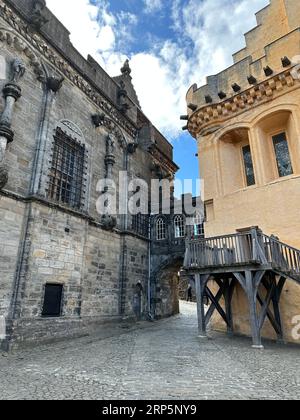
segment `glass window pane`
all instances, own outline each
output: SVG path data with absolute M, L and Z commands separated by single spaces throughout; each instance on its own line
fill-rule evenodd
M 243 147 L 243 155 L 244 163 L 246 178 L 247 186 L 251 186 L 256 184 L 252 157 L 250 145 Z
M 157 240 L 165 240 L 166 238 L 166 224 L 164 220 L 165 219 L 160 218 L 157 220 L 156 227 L 156 236 Z
M 185 227 L 184 218 L 181 216 L 176 216 L 174 221 L 175 233 L 175 238 L 183 238 L 185 235 Z
M 291 161 L 290 156 L 288 144 L 285 132 L 280 134 L 273 137 L 273 141 L 276 157 L 279 175 L 281 177 L 283 177 L 288 176 L 293 174 L 293 170 Z

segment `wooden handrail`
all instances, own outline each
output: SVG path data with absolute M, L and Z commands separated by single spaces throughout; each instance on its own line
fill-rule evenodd
M 258 229 L 253 228 L 251 231 L 229 235 L 218 236 L 209 238 L 187 238 L 186 243 L 185 268 L 230 266 L 252 264 L 270 265 L 275 268 L 289 275 L 298 276 L 300 281 L 300 250 L 283 243 L 274 237 L 265 235 Z

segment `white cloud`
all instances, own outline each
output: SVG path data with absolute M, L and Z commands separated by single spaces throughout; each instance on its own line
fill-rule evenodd
M 185 96 L 190 85 L 194 83 L 200 84 L 205 83 L 205 77 L 211 74 L 215 74 L 232 63 L 231 54 L 243 47 L 243 33 L 255 25 L 254 13 L 267 4 L 269 0 L 227 0 L 188 0 L 183 8 L 181 0 L 173 0 L 171 12 L 177 39 L 167 40 L 154 44 L 152 50 L 130 54 L 133 80 L 144 112 L 167 136 L 175 137 L 180 134 L 180 126 L 179 115 L 186 111 Z M 137 24 L 137 16 L 121 13 L 115 16 L 109 12 L 108 0 L 97 0 L 97 7 L 89 5 L 88 0 L 72 0 L 72 14 L 69 9 L 69 0 L 48 0 L 47 5 L 71 32 L 71 40 L 83 55 L 92 54 L 111 75 L 119 74 L 120 68 L 126 57 L 122 50 L 119 38 L 128 43 L 131 39 L 130 28 Z M 146 10 L 153 12 L 163 5 L 162 1 L 152 0 L 144 0 Z
M 145 9 L 144 11 L 147 13 L 154 13 L 162 9 L 163 7 L 163 1 L 161 0 L 143 0 Z

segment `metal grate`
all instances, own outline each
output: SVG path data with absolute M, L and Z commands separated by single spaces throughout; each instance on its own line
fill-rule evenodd
M 147 215 L 139 214 L 132 216 L 132 230 L 136 233 L 144 237 L 147 237 L 148 239 L 149 233 L 149 216 Z
M 54 146 L 52 162 L 50 170 L 48 196 L 51 199 L 70 206 L 76 209 L 81 209 L 84 192 L 85 158 L 85 146 L 82 145 L 58 128 L 54 137 Z

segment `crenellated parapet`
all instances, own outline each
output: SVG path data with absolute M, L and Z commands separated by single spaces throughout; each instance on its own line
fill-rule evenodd
M 299 23 L 300 13 L 294 2 L 288 2 L 284 0 L 271 0 L 269 5 L 257 13 L 257 27 L 245 34 L 246 47 L 233 55 L 234 64 L 218 74 L 208 77 L 206 85 L 199 87 L 195 84 L 188 91 L 186 100 L 188 110 L 187 115 L 183 115 L 180 119 L 189 121 L 183 129 L 188 131 L 194 136 L 209 134 L 230 118 L 271 100 L 298 87 L 299 83 L 299 73 L 298 69 L 299 59 L 300 31 Z
M 210 103 L 204 106 L 197 107 L 197 109 L 193 108 L 193 104 L 189 104 L 189 109 L 194 109 L 188 117 L 188 121 L 187 128 L 193 137 L 204 136 L 219 128 L 219 126 L 229 119 L 253 108 L 269 101 L 300 86 L 300 69 L 296 66 L 291 66 L 290 68 L 248 88 L 244 91 L 240 91 L 234 95 L 217 103 Z

